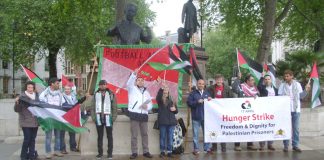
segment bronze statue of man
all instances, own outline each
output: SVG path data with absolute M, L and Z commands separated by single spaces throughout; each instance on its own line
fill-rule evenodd
M 197 19 L 197 12 L 196 8 L 192 2 L 194 0 L 188 0 L 188 2 L 184 4 L 182 12 L 182 23 L 184 23 L 184 29 L 185 29 L 187 34 L 189 34 L 189 40 L 190 40 L 192 36 L 196 31 L 197 33 L 197 26 L 200 27 L 200 26 Z
M 124 11 L 125 15 L 125 19 L 123 20 L 114 27 L 113 28 L 108 30 L 107 32 L 107 36 L 115 36 L 118 38 L 119 44 L 126 45 L 139 44 L 140 42 L 141 41 L 146 43 L 150 43 L 152 39 L 151 31 L 148 27 L 146 28 L 147 32 L 147 35 L 144 34 L 144 30 L 137 24 L 133 21 L 133 20 L 136 15 L 137 11 L 137 7 L 136 5 L 132 3 L 128 3 L 126 6 Z

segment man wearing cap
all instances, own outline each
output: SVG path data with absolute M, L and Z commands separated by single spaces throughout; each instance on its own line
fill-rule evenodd
M 51 77 L 53 78 L 50 78 L 48 84 L 50 85 L 40 94 L 39 99 L 39 100 L 45 102 L 49 104 L 58 106 L 59 108 L 64 103 L 64 99 L 62 98 L 62 94 L 59 89 L 60 88 L 59 84 L 61 80 L 55 77 Z M 51 147 L 51 142 L 53 129 L 45 132 L 46 134 L 45 145 L 46 157 L 47 159 L 51 159 L 52 158 Z M 54 156 L 62 157 L 63 156 L 60 151 L 60 130 L 54 129 L 55 140 L 54 149 Z
M 116 120 L 117 116 L 117 105 L 114 93 L 106 87 L 106 83 L 107 84 L 105 80 L 101 80 L 99 83 L 99 87 L 97 91 L 95 93 L 93 97 L 92 102 L 91 116 L 94 121 L 95 121 L 98 137 L 97 141 L 98 153 L 97 158 L 100 159 L 103 157 L 103 141 L 104 129 L 106 129 L 107 136 L 108 140 L 108 159 L 112 159 L 113 145 L 113 122 Z
M 152 99 L 149 93 L 144 86 L 144 79 L 141 77 L 137 77 L 137 70 L 133 73 L 132 73 L 128 81 L 127 80 L 128 100 L 128 115 L 130 118 L 131 141 L 131 148 L 132 154 L 129 159 L 136 159 L 138 155 L 137 139 L 138 131 L 140 129 L 142 142 L 143 152 L 143 156 L 147 158 L 152 158 L 153 156 L 149 153 L 148 142 L 148 124 L 147 126 L 148 118 L 148 111 L 152 109 L 152 104 L 151 99 Z

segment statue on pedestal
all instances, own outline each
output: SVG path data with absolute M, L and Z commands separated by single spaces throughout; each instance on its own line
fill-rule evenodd
M 190 34 L 188 35 L 189 41 L 187 43 L 189 42 L 192 37 L 192 36 L 196 31 L 197 33 L 197 26 L 200 27 L 200 26 L 197 19 L 197 12 L 196 8 L 192 2 L 194 0 L 188 0 L 188 2 L 184 4 L 182 12 L 182 23 L 184 23 L 184 28 L 186 32 L 186 34 Z
M 107 32 L 107 36 L 115 36 L 118 38 L 119 44 L 126 45 L 140 44 L 140 41 L 147 43 L 150 43 L 152 39 L 151 31 L 149 27 L 146 27 L 147 34 L 145 34 L 143 29 L 137 24 L 133 21 L 133 20 L 136 15 L 137 11 L 137 7 L 136 5 L 132 3 L 128 3 L 126 6 L 124 11 L 125 15 L 125 19 L 123 20 L 114 27 L 108 30 Z

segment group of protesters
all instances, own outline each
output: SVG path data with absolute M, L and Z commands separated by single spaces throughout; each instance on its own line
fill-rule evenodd
M 81 103 L 86 99 L 91 101 L 90 106 L 85 108 L 95 123 L 98 137 L 97 144 L 98 154 L 96 158 L 101 159 L 103 156 L 103 140 L 104 130 L 106 130 L 108 141 L 107 159 L 112 159 L 113 147 L 113 124 L 117 117 L 117 103 L 115 93 L 108 88 L 106 80 L 100 80 L 98 89 L 95 91 L 93 96 L 88 94 L 80 100 L 77 95 L 72 85 L 65 85 L 63 91 L 60 90 L 60 79 L 54 78 L 49 78 L 49 86 L 42 93 L 38 94 L 35 89 L 35 82 L 28 81 L 25 85 L 26 89 L 16 100 L 14 110 L 19 113 L 19 122 L 23 132 L 24 138 L 20 156 L 22 160 L 32 159 L 37 159 L 38 155 L 35 149 L 35 141 L 39 125 L 37 120 L 28 109 L 28 104 L 19 102 L 20 97 L 24 97 L 30 99 L 43 102 L 60 107 L 67 106 L 73 107 L 76 103 Z M 240 74 L 230 87 L 224 83 L 224 77 L 218 73 L 215 77 L 215 84 L 208 87 L 207 88 L 203 79 L 197 80 L 197 87 L 190 92 L 187 101 L 187 105 L 191 109 L 193 140 L 193 154 L 197 156 L 200 150 L 199 143 L 199 131 L 201 127 L 204 133 L 204 101 L 216 98 L 226 98 L 245 97 L 290 96 L 291 105 L 292 141 L 292 150 L 296 152 L 301 152 L 299 146 L 299 130 L 300 100 L 306 96 L 311 86 L 306 85 L 304 92 L 300 83 L 294 80 L 293 71 L 287 70 L 284 73 L 284 81 L 278 89 L 273 85 L 270 75 L 263 73 L 259 83 L 255 84 L 254 76 L 250 75 L 246 75 L 242 84 Z M 130 76 L 127 82 L 128 100 L 128 109 L 125 114 L 130 118 L 131 144 L 131 154 L 130 159 L 136 159 L 138 156 L 138 146 L 137 141 L 138 133 L 140 132 L 144 157 L 149 158 L 153 157 L 149 151 L 148 140 L 148 114 L 152 108 L 151 96 L 144 84 L 144 78 L 138 75 L 136 70 Z M 177 122 L 175 114 L 179 113 L 176 103 L 171 96 L 170 92 L 173 92 L 166 83 L 160 82 L 160 88 L 155 98 L 158 105 L 158 113 L 157 120 L 160 132 L 160 158 L 167 157 L 172 158 L 173 133 Z M 62 157 L 64 154 L 68 154 L 65 143 L 65 130 L 54 129 L 46 132 L 45 144 L 46 158 L 50 159 L 54 156 Z M 274 151 L 273 141 L 259 142 L 259 149 L 251 142 L 247 142 L 247 150 L 267 150 Z M 75 133 L 69 131 L 69 137 L 70 151 L 75 152 L 79 152 L 75 138 Z M 204 143 L 203 148 L 206 154 L 213 154 L 217 149 L 217 144 Z M 288 152 L 289 140 L 284 140 L 284 152 Z M 238 141 L 234 146 L 234 151 L 241 151 L 240 143 Z M 51 143 L 53 131 L 55 139 L 54 146 L 54 152 L 52 152 Z M 226 143 L 221 143 L 221 152 L 226 152 Z
M 201 126 L 204 133 L 204 100 L 207 99 L 209 100 L 213 98 L 224 98 L 247 97 L 251 97 L 284 96 L 289 96 L 290 98 L 291 110 L 292 138 L 292 150 L 296 152 L 303 152 L 299 147 L 299 120 L 301 107 L 300 100 L 306 96 L 310 89 L 310 84 L 305 85 L 305 90 L 302 89 L 301 85 L 298 81 L 294 80 L 294 76 L 292 70 L 286 70 L 284 73 L 284 80 L 277 89 L 274 85 L 270 75 L 263 73 L 257 85 L 253 76 L 249 74 L 245 77 L 243 83 L 241 81 L 241 73 L 239 73 L 238 77 L 232 84 L 231 88 L 224 83 L 224 77 L 218 73 L 215 77 L 215 85 L 212 85 L 206 89 L 204 80 L 198 80 L 197 89 L 191 92 L 188 98 L 187 103 L 191 109 L 193 133 L 193 142 L 194 146 L 192 154 L 199 155 L 199 129 Z M 251 142 L 247 142 L 247 150 L 255 151 L 258 150 L 262 151 L 266 149 L 265 145 L 267 144 L 267 150 L 274 151 L 273 141 L 269 141 L 267 142 L 259 142 L 259 149 Z M 217 151 L 217 144 L 204 143 L 204 147 L 203 148 L 206 154 L 213 154 L 214 151 Z M 284 140 L 283 143 L 284 147 L 282 152 L 288 152 L 289 144 L 289 140 Z M 234 151 L 241 151 L 242 149 L 239 142 L 238 142 L 234 144 Z M 221 152 L 226 152 L 226 143 L 221 143 Z

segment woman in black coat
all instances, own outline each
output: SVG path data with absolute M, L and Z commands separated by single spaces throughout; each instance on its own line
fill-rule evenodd
M 176 117 L 175 116 L 178 112 L 176 104 L 173 102 L 170 96 L 168 87 L 164 85 L 164 87 L 160 88 L 156 97 L 156 100 L 158 104 L 158 121 L 160 133 L 160 148 L 161 152 L 160 157 L 164 157 L 165 155 L 165 151 L 167 151 L 167 155 L 168 157 L 172 157 L 173 132 L 175 127 L 177 123 Z

